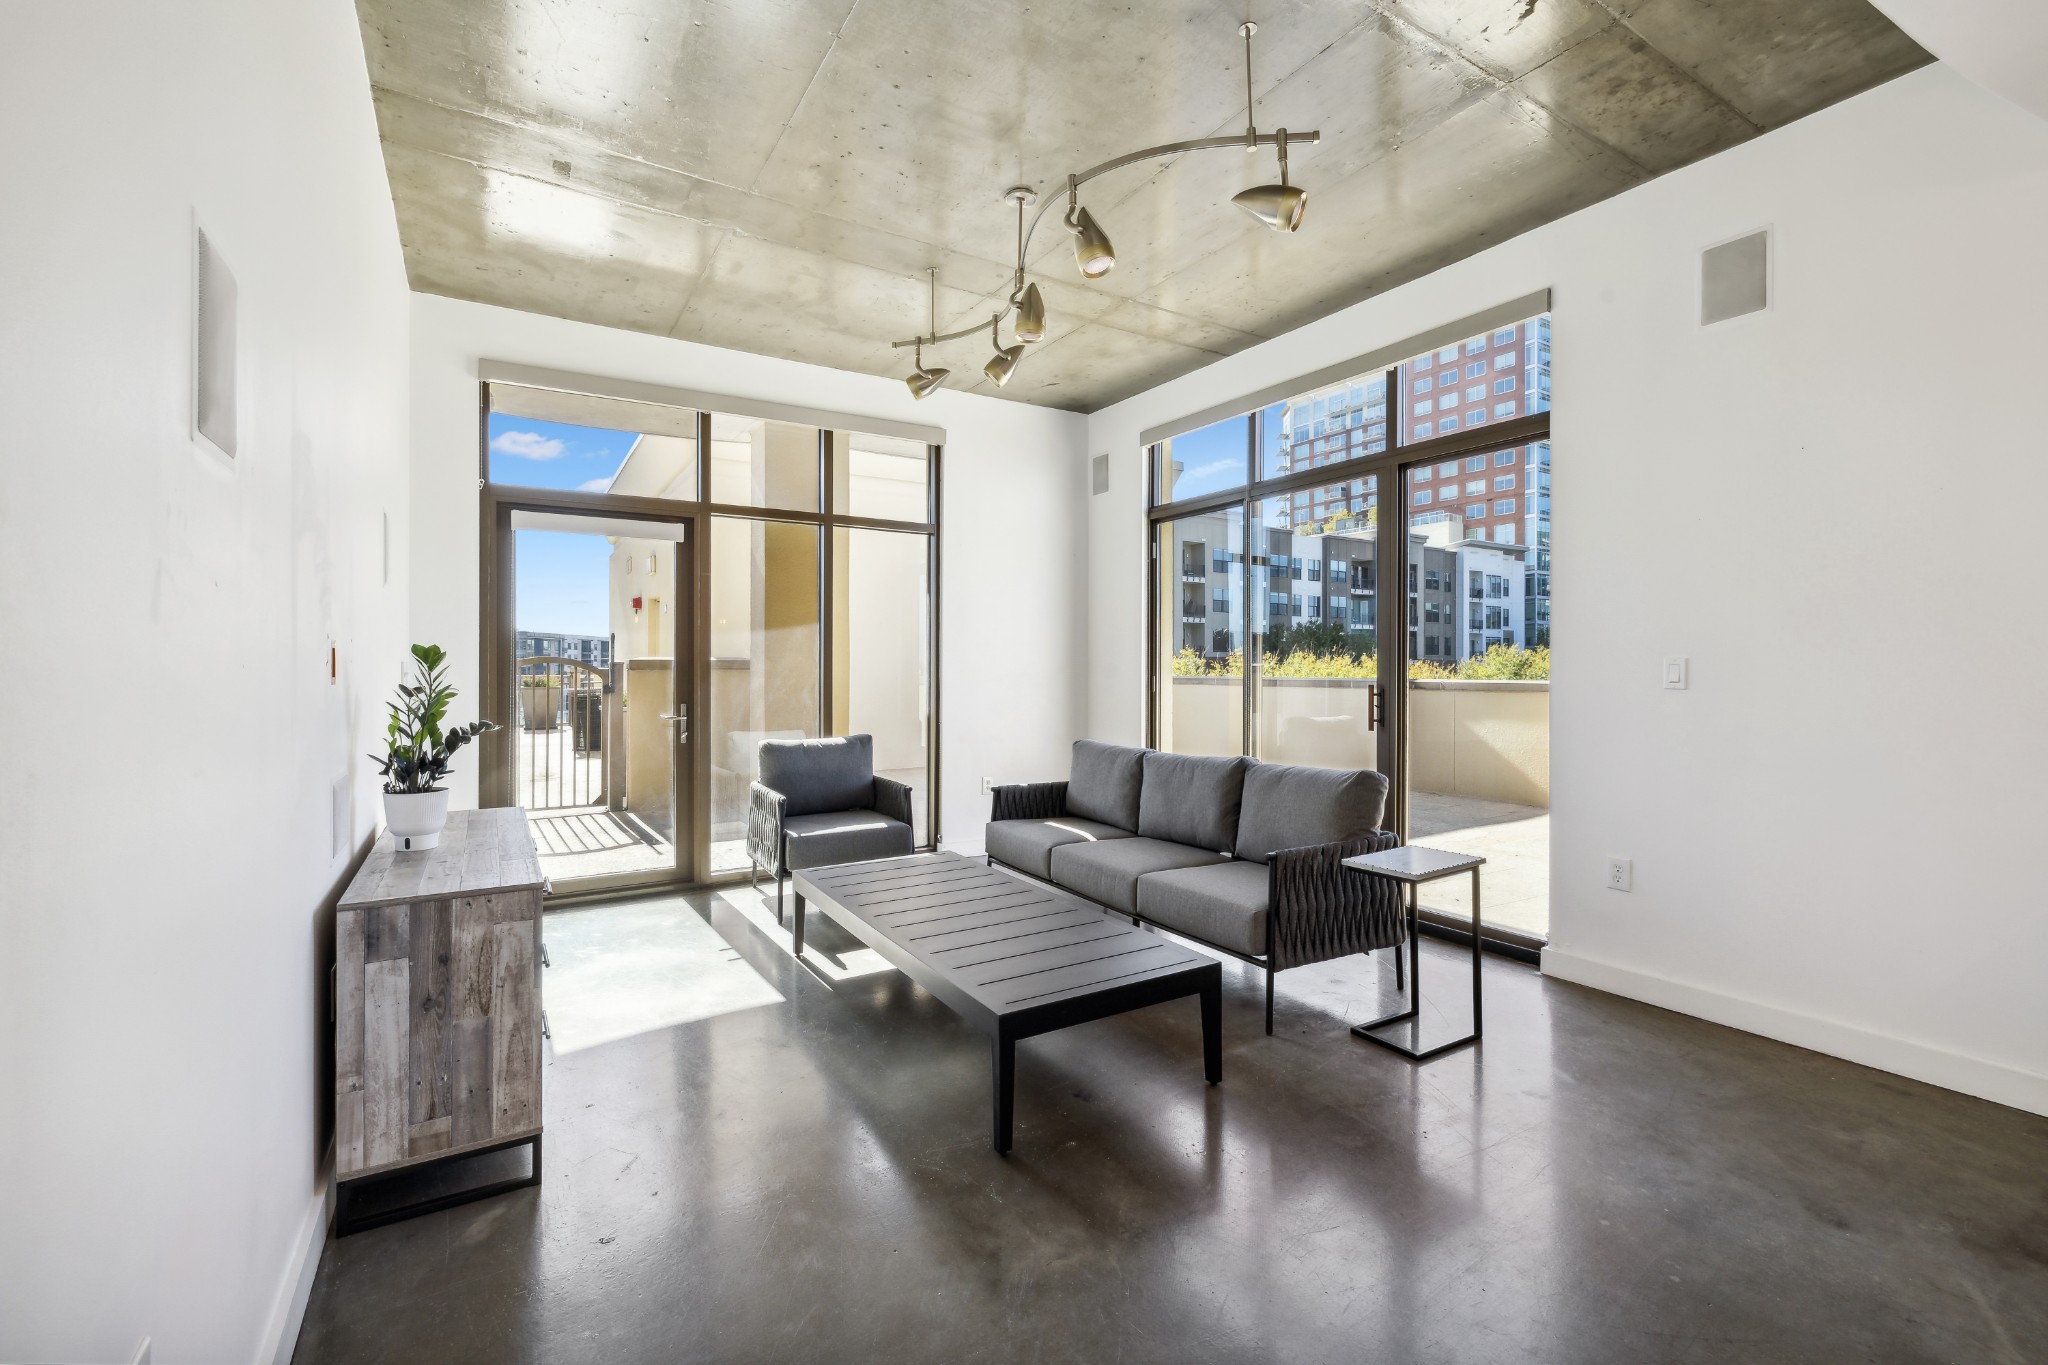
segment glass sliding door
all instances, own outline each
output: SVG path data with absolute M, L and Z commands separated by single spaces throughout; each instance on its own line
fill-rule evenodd
M 1232 504 L 1212 511 L 1156 524 L 1157 654 L 1168 663 L 1159 670 L 1160 689 L 1155 707 L 1156 747 L 1173 752 L 1210 755 L 1242 753 L 1245 728 L 1245 675 L 1248 599 L 1243 506 Z
M 929 840 L 930 693 L 929 538 L 923 535 L 843 526 L 832 531 L 831 734 L 870 734 L 877 774 L 911 787 L 916 842 L 921 846 Z

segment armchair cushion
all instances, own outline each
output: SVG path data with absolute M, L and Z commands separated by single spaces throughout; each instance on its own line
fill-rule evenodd
M 1248 760 L 1242 757 L 1203 757 L 1147 751 L 1144 756 L 1144 781 L 1136 829 L 1145 838 L 1169 841 L 1227 854 L 1236 842 L 1244 776 Z
M 1379 827 L 1390 785 L 1384 775 L 1370 770 L 1339 770 L 1253 762 L 1244 777 L 1242 806 L 1235 845 L 1236 857 L 1262 864 L 1281 849 L 1336 843 L 1361 838 Z
M 996 821 L 986 826 L 985 845 L 987 853 L 997 861 L 1043 879 L 1051 879 L 1051 852 L 1060 845 L 1133 837 L 1130 831 L 1092 821 L 1068 817 L 1056 819 L 1017 819 Z
M 1219 863 L 1218 854 L 1156 839 L 1132 838 L 1063 844 L 1051 849 L 1051 881 L 1067 890 L 1127 914 L 1135 912 L 1137 883 L 1143 875 L 1174 868 Z
M 871 736 L 863 734 L 833 738 L 762 742 L 759 753 L 760 782 L 785 797 L 785 817 L 874 808 L 874 778 Z
M 1248 956 L 1265 955 L 1271 874 L 1265 865 L 1232 860 L 1215 864 L 1154 872 L 1137 879 L 1137 914 L 1161 926 Z
M 786 870 L 792 870 L 910 855 L 915 841 L 910 825 L 872 811 L 853 811 L 788 816 L 784 821 Z
M 1066 798 L 1066 814 L 1127 830 L 1139 828 L 1140 791 L 1146 750 L 1088 740 L 1075 741 Z

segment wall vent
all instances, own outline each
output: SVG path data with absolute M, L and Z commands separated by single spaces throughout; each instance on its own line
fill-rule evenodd
M 196 233 L 194 429 L 198 435 L 231 459 L 237 452 L 236 326 L 236 281 L 205 231 Z
M 1099 454 L 1092 459 L 1092 494 L 1099 495 L 1108 492 L 1110 479 L 1109 454 Z
M 1701 323 L 1706 326 L 1765 309 L 1769 306 L 1769 233 L 1768 228 L 1707 249 L 1702 255 Z

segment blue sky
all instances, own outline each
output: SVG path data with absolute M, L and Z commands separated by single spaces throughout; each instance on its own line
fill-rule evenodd
M 517 630 L 600 636 L 610 634 L 608 593 L 610 546 L 605 536 L 525 530 L 515 532 L 515 623 Z M 489 420 L 490 479 L 494 483 L 558 489 L 600 490 L 622 463 L 636 438 L 636 434 L 492 414 Z

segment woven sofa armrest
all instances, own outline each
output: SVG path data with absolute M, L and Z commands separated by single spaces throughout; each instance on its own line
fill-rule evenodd
M 1046 783 L 1001 785 L 994 787 L 990 822 L 1020 819 L 1055 819 L 1066 815 L 1067 781 Z
M 874 780 L 874 809 L 877 813 L 915 828 L 912 788 L 895 780 L 878 776 Z
M 1344 858 L 1393 849 L 1401 841 L 1392 831 L 1378 830 L 1354 840 L 1282 850 L 1269 858 L 1269 937 L 1271 966 L 1277 970 L 1400 945 L 1406 938 L 1401 886 L 1390 879 L 1343 868 Z
M 758 782 L 751 783 L 747 831 L 747 849 L 750 861 L 778 877 L 783 875 L 783 828 L 786 799 L 782 794 Z

